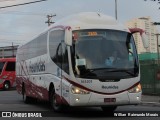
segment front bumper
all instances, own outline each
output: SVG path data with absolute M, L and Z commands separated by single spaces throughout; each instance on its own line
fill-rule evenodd
M 116 106 L 125 105 L 136 105 L 141 103 L 141 94 L 142 94 L 141 92 L 137 93 L 130 93 L 127 91 L 117 94 L 109 95 L 98 94 L 96 93 L 84 94 L 86 95 L 77 94 L 70 94 L 70 103 L 69 101 L 70 106 L 107 106 L 112 105 Z M 103 99 L 111 99 L 109 98 L 113 99 L 112 98 L 116 100 L 114 101 L 110 101 L 108 102 L 107 100 L 107 102 Z

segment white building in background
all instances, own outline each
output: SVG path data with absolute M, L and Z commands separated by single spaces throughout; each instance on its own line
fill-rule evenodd
M 14 46 L 10 46 L 0 47 L 0 58 L 5 58 L 16 57 L 16 56 L 18 45 Z
M 143 46 L 143 45 L 140 34 L 138 33 L 134 34 L 135 42 L 137 47 L 138 53 L 139 54 L 146 52 L 155 53 L 157 53 L 157 39 L 155 35 L 157 32 L 158 34 L 158 31 L 155 25 L 153 25 L 153 22 L 150 17 L 143 17 L 141 18 L 137 18 L 127 21 L 126 24 L 127 27 L 132 28 L 137 27 L 135 28 L 140 28 L 144 29 L 148 38 L 149 42 L 149 48 L 145 49 Z

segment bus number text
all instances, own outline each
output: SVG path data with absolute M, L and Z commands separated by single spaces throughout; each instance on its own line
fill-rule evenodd
M 81 80 L 81 83 L 92 83 L 92 80 Z

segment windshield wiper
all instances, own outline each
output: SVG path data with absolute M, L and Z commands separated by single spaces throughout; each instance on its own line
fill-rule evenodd
M 85 77 L 90 74 L 92 76 L 98 76 L 94 73 L 95 71 L 104 70 L 108 72 L 124 72 L 134 77 L 136 77 L 136 74 L 132 72 L 127 69 L 123 69 L 111 68 L 98 68 L 94 69 L 86 69 L 85 74 L 81 75 L 81 77 Z
M 127 73 L 132 76 L 135 77 L 136 76 L 135 73 L 132 72 L 127 69 L 110 69 L 112 70 L 108 70 L 108 72 L 123 72 Z
M 90 75 L 94 76 L 98 76 L 94 73 L 94 71 L 105 70 L 114 70 L 116 68 L 97 68 L 93 69 L 87 69 L 85 70 L 85 74 L 81 75 L 81 77 L 85 77 L 90 74 Z
M 90 74 L 90 75 L 95 76 L 97 75 L 93 72 L 96 71 L 91 69 L 87 69 L 83 72 L 86 74 L 82 74 L 81 77 L 85 77 Z

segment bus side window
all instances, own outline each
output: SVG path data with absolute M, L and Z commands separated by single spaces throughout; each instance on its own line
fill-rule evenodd
M 63 58 L 62 63 L 62 68 L 65 72 L 69 74 L 69 68 L 68 55 L 67 47 L 63 42 L 62 45 L 62 60 Z
M 4 67 L 5 63 L 6 62 L 0 62 L 0 75 Z
M 64 30 L 54 30 L 56 31 L 51 31 L 49 35 L 49 48 L 50 56 L 53 62 L 56 64 L 61 68 L 62 64 L 62 59 L 61 61 L 62 57 L 61 58 L 62 53 L 61 51 L 61 55 L 60 54 L 60 50 L 63 51 L 60 49 L 62 49 L 61 44 L 61 42 L 64 38 Z
M 15 71 L 15 62 L 8 62 L 6 67 L 6 71 Z
M 63 43 L 59 43 L 59 44 L 56 51 L 56 58 L 55 63 L 63 70 L 67 73 L 69 74 L 69 68 L 68 57 L 67 46 Z
M 62 54 L 62 44 L 60 42 L 59 44 L 56 51 L 56 59 L 55 63 L 61 68 L 62 68 L 62 59 L 63 61 Z

